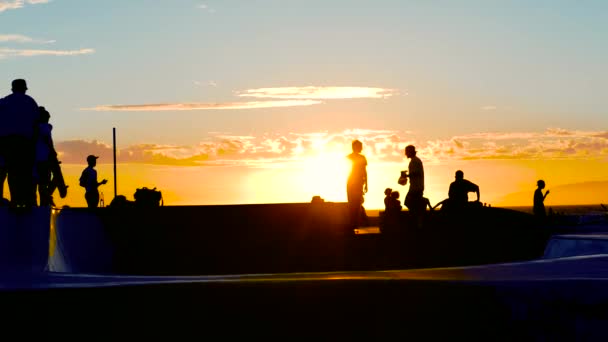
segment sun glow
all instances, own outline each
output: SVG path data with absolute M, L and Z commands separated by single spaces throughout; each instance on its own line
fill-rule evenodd
M 346 181 L 350 168 L 348 161 L 345 154 L 335 151 L 322 151 L 318 154 L 307 158 L 303 163 L 301 170 L 303 181 L 300 183 L 301 191 L 305 191 L 314 195 L 318 195 L 327 201 L 346 201 Z

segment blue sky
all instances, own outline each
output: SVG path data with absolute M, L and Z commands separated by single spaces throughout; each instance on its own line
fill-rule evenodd
M 584 139 L 589 153 L 604 156 L 607 143 L 602 137 L 608 124 L 604 97 L 608 75 L 608 1 L 267 1 L 51 0 L 0 0 L 0 88 L 8 95 L 12 78 L 27 78 L 32 96 L 51 111 L 55 141 L 111 142 L 111 127 L 119 127 L 119 147 L 127 149 L 139 144 L 181 146 L 189 150 L 227 135 L 245 147 L 252 137 L 263 140 L 268 137 L 323 132 L 353 137 L 352 130 L 392 131 L 398 138 L 397 148 L 409 141 L 431 150 L 456 138 L 479 139 L 479 134 L 494 133 L 482 146 L 497 146 L 494 152 L 517 145 L 523 151 L 538 139 L 552 139 L 551 150 L 570 151 L 555 130 L 574 132 L 571 139 Z M 241 96 L 252 90 L 287 87 L 314 87 L 319 93 L 339 87 L 358 87 L 365 91 L 377 88 L 387 91 L 385 96 L 343 94 L 333 98 L 324 97 L 316 104 L 230 110 L 235 103 L 277 99 Z M 160 110 L 149 105 L 195 103 L 197 110 Z M 127 111 L 121 105 L 145 105 L 147 110 Z M 200 109 L 211 104 L 219 104 L 229 109 Z M 517 143 L 503 137 L 510 134 L 519 135 Z M 462 155 L 468 158 L 478 152 L 472 150 Z
M 103 104 L 124 104 L 193 101 L 232 101 L 234 91 L 262 87 L 320 85 L 335 86 L 346 85 L 375 86 L 398 89 L 402 94 L 388 103 L 374 103 L 368 106 L 350 100 L 338 106 L 349 115 L 337 114 L 346 122 L 352 114 L 354 122 L 377 128 L 383 124 L 412 129 L 434 138 L 449 132 L 446 127 L 436 127 L 435 118 L 419 117 L 410 111 L 412 107 L 456 121 L 466 121 L 457 129 L 462 133 L 484 130 L 536 130 L 554 127 L 590 129 L 606 123 L 603 94 L 608 74 L 607 60 L 608 4 L 601 1 L 572 2 L 568 1 L 258 1 L 76 1 L 55 0 L 45 4 L 24 4 L 23 8 L 0 12 L 0 34 L 22 34 L 35 39 L 57 41 L 51 44 L 2 43 L 2 46 L 64 50 L 95 49 L 90 55 L 53 57 L 4 58 L 1 62 L 6 85 L 14 76 L 23 76 L 30 80 L 32 94 L 51 109 L 66 138 L 102 136 L 112 124 L 134 128 L 143 118 L 157 129 L 167 124 L 166 113 L 139 114 L 82 112 L 77 109 Z M 274 109 L 232 113 L 195 112 L 179 114 L 179 119 L 214 131 L 230 129 L 239 134 L 247 133 L 253 123 L 249 117 L 259 115 L 270 131 L 287 128 L 288 123 L 275 117 L 284 116 L 294 119 L 287 111 Z M 313 122 L 317 108 L 297 109 L 295 116 L 310 115 Z M 302 129 L 322 129 L 325 123 L 304 123 Z M 338 130 L 343 123 L 339 121 L 326 128 Z M 370 119 L 371 114 L 382 117 L 386 123 Z M 333 104 L 326 104 L 326 113 L 335 111 Z M 89 121 L 91 128 L 80 127 Z M 174 123 L 175 130 L 184 127 Z

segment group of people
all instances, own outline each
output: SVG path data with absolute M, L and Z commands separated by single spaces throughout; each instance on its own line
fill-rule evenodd
M 22 79 L 17 79 L 12 82 L 12 94 L 0 99 L 0 161 L 0 190 L 4 190 L 4 181 L 7 180 L 12 204 L 17 207 L 23 207 L 36 205 L 36 193 L 38 191 L 41 205 L 49 205 L 52 201 L 50 189 L 51 181 L 51 164 L 56 158 L 57 154 L 54 148 L 51 135 L 52 127 L 49 123 L 50 114 L 44 107 L 40 107 L 33 98 L 25 93 L 28 89 L 26 81 Z
M 50 206 L 54 205 L 52 196 L 55 189 L 59 187 L 63 198 L 67 193 L 67 187 L 64 183 L 52 137 L 53 126 L 49 123 L 50 115 L 44 106 L 39 106 L 33 98 L 26 94 L 28 88 L 25 79 L 14 79 L 11 85 L 12 94 L 0 99 L 0 197 L 4 202 L 4 184 L 7 180 L 10 196 L 10 205 L 16 207 L 30 207 L 38 205 L 43 206 Z M 87 160 L 89 167 L 82 172 L 80 183 L 86 190 L 85 197 L 89 206 L 97 206 L 99 199 L 98 186 L 108 181 L 97 182 L 97 175 L 94 169 L 97 156 L 89 156 Z
M 427 207 L 432 210 L 439 206 L 443 209 L 457 211 L 466 208 L 469 204 L 468 193 L 472 192 L 476 194 L 475 204 L 480 204 L 480 193 L 479 186 L 464 178 L 464 173 L 461 169 L 455 172 L 455 180 L 449 185 L 448 198 L 438 203 L 433 208 L 428 198 L 424 197 L 424 170 L 423 163 L 417 155 L 416 146 L 408 145 L 405 149 L 405 156 L 410 160 L 407 171 L 402 171 L 398 183 L 405 186 L 409 182 L 409 189 L 404 200 L 404 204 L 412 214 L 418 226 L 422 226 L 422 217 Z M 365 210 L 363 207 L 364 195 L 368 191 L 367 172 L 367 159 L 361 154 L 363 146 L 362 141 L 356 140 L 352 142 L 352 152 L 347 158 L 353 163 L 347 183 L 347 195 L 349 206 L 351 224 L 356 227 L 360 225 L 361 212 Z M 534 205 L 533 212 L 538 217 L 546 217 L 544 201 L 549 192 L 542 193 L 546 183 L 542 180 L 537 181 L 538 187 L 534 195 Z M 392 213 L 401 211 L 402 207 L 399 200 L 399 191 L 394 191 L 390 188 L 385 188 L 385 213 Z

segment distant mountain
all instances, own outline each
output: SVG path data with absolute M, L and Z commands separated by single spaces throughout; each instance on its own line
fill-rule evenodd
M 545 201 L 545 206 L 548 207 L 554 205 L 571 205 L 608 203 L 608 181 L 595 181 L 561 185 L 553 187 L 548 184 L 545 190 L 551 190 Z M 533 206 L 533 195 L 536 188 L 531 186 L 530 191 L 512 193 L 505 196 L 494 203 L 499 206 Z

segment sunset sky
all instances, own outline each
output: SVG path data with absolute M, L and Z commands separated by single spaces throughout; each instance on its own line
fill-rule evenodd
M 77 183 L 88 154 L 99 155 L 98 175 L 110 181 L 101 188 L 108 204 L 113 197 L 112 154 L 112 127 L 118 130 L 118 192 L 131 200 L 137 187 L 158 187 L 163 193 L 166 205 L 307 202 L 316 194 L 328 201 L 346 201 L 347 158 L 353 138 L 361 140 L 368 161 L 369 189 L 364 205 L 367 209 L 382 208 L 383 190 L 389 186 L 404 195 L 408 189 L 397 184 L 398 172 L 408 167 L 402 151 L 407 144 L 415 144 L 426 171 L 426 195 L 434 204 L 444 199 L 455 171 L 461 168 L 466 178 L 481 186 L 481 200 L 496 206 L 531 205 L 537 179 L 544 179 L 550 192 L 545 205 L 608 203 L 608 119 L 606 94 L 608 79 L 608 1 L 452 1 L 262 0 L 258 1 L 130 0 L 0 0 L 0 97 L 10 94 L 10 81 L 19 77 L 28 80 L 29 94 L 50 111 L 54 139 L 70 189 L 68 197 L 57 204 L 84 206 L 84 190 Z

